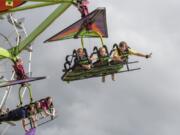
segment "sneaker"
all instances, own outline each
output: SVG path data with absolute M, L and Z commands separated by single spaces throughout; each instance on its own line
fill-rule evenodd
M 104 84 L 105 80 L 105 76 L 102 76 L 102 81 Z
M 111 76 L 113 81 L 115 81 L 115 75 L 113 73 L 112 76 Z

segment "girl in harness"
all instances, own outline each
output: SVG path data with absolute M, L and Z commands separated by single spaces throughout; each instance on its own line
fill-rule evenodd
M 98 50 L 98 58 L 95 58 L 98 60 L 92 65 L 95 67 L 108 66 L 110 62 L 110 58 L 106 48 L 103 46 L 104 47 L 100 47 Z M 102 78 L 102 82 L 105 82 L 105 75 L 103 75 Z M 114 74 L 112 74 L 112 79 L 114 82 Z
M 55 116 L 55 109 L 53 104 L 53 100 L 52 97 L 47 97 L 47 98 L 41 101 L 41 107 L 43 110 L 46 116 L 51 116 L 52 118 L 52 120 Z
M 36 116 L 37 112 L 34 104 L 30 104 L 27 111 L 28 111 L 28 118 L 30 122 L 30 124 L 32 128 L 36 128 L 37 126 L 36 120 L 37 122 Z
M 115 63 L 120 62 L 122 63 L 127 61 L 129 56 L 129 55 L 133 55 L 141 57 L 147 58 L 147 59 L 151 57 L 152 53 L 148 54 L 144 54 L 136 51 L 130 48 L 126 42 L 122 41 L 121 43 L 120 41 L 118 48 L 116 48 L 115 52 L 113 54 L 113 58 L 112 58 Z
M 39 118 L 38 114 L 40 114 L 40 116 L 44 118 L 45 116 L 46 115 L 42 112 L 44 111 L 42 105 L 42 103 L 40 103 L 44 100 L 39 100 L 41 101 L 37 101 L 35 104 L 36 109 L 37 113 L 36 115 L 36 119 L 39 120 Z
M 75 63 L 74 61 L 75 65 L 75 69 L 81 69 L 90 70 L 91 68 L 91 59 L 89 58 L 88 57 L 86 54 L 85 50 L 83 48 L 79 48 L 78 50 L 77 48 L 77 57 L 75 59 Z

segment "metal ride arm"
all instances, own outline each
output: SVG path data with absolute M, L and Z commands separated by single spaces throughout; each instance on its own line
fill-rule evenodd
M 90 33 L 94 33 L 99 36 L 101 43 L 102 48 L 104 44 L 104 42 L 101 34 L 95 31 L 90 31 Z M 82 37 L 81 38 L 81 43 L 83 49 L 84 47 L 84 36 L 86 33 L 87 32 L 83 33 Z
M 27 88 L 29 92 L 30 103 L 34 102 L 33 101 L 32 93 L 32 89 L 30 84 L 23 84 L 19 89 L 19 98 L 20 104 L 18 105 L 22 106 L 23 102 L 24 91 L 23 94 L 21 91 L 25 89 L 23 88 Z
M 44 31 L 48 28 L 51 23 L 52 23 L 60 16 L 70 7 L 72 3 L 65 3 L 61 4 L 61 5 L 57 7 L 57 9 L 46 18 L 27 38 L 21 42 L 20 43 L 18 46 L 11 49 L 8 51 L 12 54 L 15 54 L 17 56 L 26 48 L 30 46 L 33 41 Z

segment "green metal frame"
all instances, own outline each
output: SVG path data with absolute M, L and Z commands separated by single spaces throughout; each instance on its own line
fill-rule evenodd
M 106 76 L 110 75 L 115 74 L 121 73 L 134 71 L 142 69 L 140 68 L 132 68 L 132 69 L 127 66 L 127 64 L 130 65 L 128 64 L 133 64 L 138 63 L 138 61 L 134 61 L 134 62 L 123 63 L 111 64 L 107 66 L 101 66 L 93 68 L 89 70 L 84 70 L 80 69 L 66 72 L 61 78 L 63 81 L 70 83 L 72 81 L 82 80 L 87 79 L 99 77 Z M 125 64 L 127 69 L 124 69 Z
M 29 92 L 29 95 L 30 103 L 33 103 L 32 88 L 31 85 L 27 83 L 22 85 L 21 86 L 19 89 L 19 100 L 20 104 L 18 105 L 22 106 L 23 104 L 23 98 L 21 90 L 22 91 L 23 91 L 25 87 L 26 88 L 27 88 Z
M 102 48 L 104 44 L 103 38 L 101 34 L 95 31 L 90 31 L 87 33 L 93 33 L 99 36 L 101 43 Z M 81 37 L 81 43 L 83 49 L 84 47 L 84 37 L 86 34 L 86 33 L 85 31 Z
M 60 16 L 73 4 L 73 0 L 70 2 L 69 0 L 68 3 L 63 3 L 60 5 L 41 23 L 30 35 L 21 42 L 20 43 L 19 45 L 8 50 L 4 49 L 5 48 L 0 48 L 0 60 L 7 58 L 13 61 L 13 62 L 17 59 L 19 54 L 25 49 L 29 47 L 34 40 L 44 31 Z
M 58 6 L 41 24 L 26 38 L 22 41 L 16 46 L 8 50 L 5 49 L 0 47 L 0 60 L 5 59 L 5 58 L 9 59 L 13 62 L 14 62 L 18 59 L 18 55 L 25 49 L 29 47 L 34 40 L 44 31 L 60 16 L 73 4 L 73 1 L 71 0 L 70 2 L 70 0 L 66 3 L 63 3 Z M 29 91 L 29 96 L 31 104 L 33 102 L 32 93 L 32 89 L 30 84 L 26 83 L 19 88 L 19 98 L 20 106 L 22 106 L 23 102 L 21 91 L 25 88 L 27 88 Z M 11 10 L 18 11 L 40 7 L 47 5 L 47 6 L 55 4 L 56 3 L 52 3 L 48 2 L 41 5 L 40 4 L 35 6 L 23 7 L 16 8 Z M 60 2 L 62 0 L 59 0 L 59 4 Z

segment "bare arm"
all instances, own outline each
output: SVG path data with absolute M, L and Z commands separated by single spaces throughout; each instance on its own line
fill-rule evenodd
M 46 109 L 45 108 L 43 109 L 45 114 L 48 115 L 53 116 L 54 112 L 54 111 L 51 113 Z
M 28 129 L 26 127 L 26 120 L 24 118 L 22 121 L 22 126 L 23 128 L 27 133 Z
M 133 55 L 146 58 L 150 58 L 152 55 L 152 53 L 148 54 L 145 54 L 135 51 L 131 49 L 129 49 L 130 54 Z

